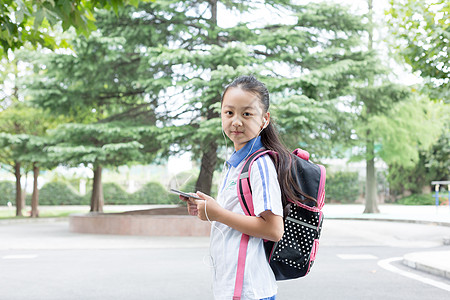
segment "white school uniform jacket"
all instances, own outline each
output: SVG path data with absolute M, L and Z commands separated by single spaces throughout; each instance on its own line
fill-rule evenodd
M 233 298 L 241 233 L 219 222 L 213 222 L 211 233 L 211 243 L 210 248 L 213 266 L 213 289 L 215 300 L 229 300 Z M 273 296 L 277 293 L 277 287 L 274 275 L 266 259 L 262 238 L 250 237 L 248 245 L 242 294 L 242 300 L 253 299 L 260 299 Z M 277 215 L 283 216 L 280 188 L 274 164 L 268 155 L 264 155 L 256 160 L 253 164 L 250 176 L 255 215 L 259 217 L 262 212 L 268 210 Z M 246 215 L 241 207 L 237 194 L 237 182 L 240 171 L 246 158 L 263 146 L 259 136 L 249 142 L 241 149 L 233 154 L 227 162 L 229 168 L 219 189 L 217 200 L 221 206 L 236 213 Z

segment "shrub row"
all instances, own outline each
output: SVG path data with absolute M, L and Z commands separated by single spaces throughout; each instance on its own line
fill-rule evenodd
M 427 194 L 413 194 L 409 196 L 400 199 L 396 202 L 397 204 L 408 205 L 434 205 L 436 204 L 435 195 L 434 193 L 429 193 Z M 439 195 L 439 205 L 448 204 L 448 195 L 445 195 L 441 193 Z
M 139 190 L 132 194 L 128 193 L 119 185 L 115 183 L 103 183 L 103 191 L 105 203 L 110 205 L 119 204 L 175 204 L 179 202 L 178 196 L 167 192 L 165 188 L 160 183 L 154 182 L 150 182 L 145 185 Z M 84 196 L 79 195 L 75 189 L 65 183 L 56 181 L 45 184 L 39 191 L 39 205 L 89 205 L 91 196 L 92 190 L 88 191 Z M 8 201 L 15 203 L 15 183 L 3 180 L 0 184 L 0 205 L 6 205 Z M 31 195 L 27 195 L 26 203 L 31 203 Z
M 139 190 L 132 194 L 127 193 L 122 187 L 115 183 L 107 183 L 103 184 L 103 189 L 105 204 L 120 204 L 124 205 L 129 204 L 174 204 L 181 203 L 177 195 L 169 193 L 160 183 L 154 182 L 150 182 L 145 185 Z M 351 172 L 335 172 L 337 173 L 327 175 L 326 194 L 326 198 L 327 202 L 340 203 L 353 203 L 358 198 L 359 192 L 359 187 L 358 174 Z M 90 205 L 91 190 L 86 195 L 81 196 L 70 186 L 62 182 L 51 182 L 46 184 L 40 189 L 39 196 L 39 205 Z M 396 203 L 404 205 L 435 205 L 434 193 L 429 194 L 416 194 L 397 200 Z M 8 181 L 0 181 L 0 205 L 5 205 L 9 202 L 15 203 L 15 183 Z M 187 191 L 192 191 L 196 181 L 193 179 L 185 183 L 180 189 Z M 448 194 L 440 193 L 440 204 L 447 203 Z M 31 195 L 27 195 L 27 203 L 31 203 Z M 218 187 L 213 187 L 214 191 Z
M 15 188 L 15 183 L 10 181 L 0 181 L 0 205 L 5 205 L 9 202 L 14 203 L 16 195 Z
M 334 203 L 354 203 L 357 199 L 359 195 L 359 190 L 360 185 L 357 172 L 337 172 L 335 173 L 328 173 L 326 180 L 326 201 Z

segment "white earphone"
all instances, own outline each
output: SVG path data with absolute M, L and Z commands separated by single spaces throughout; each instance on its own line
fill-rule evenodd
M 262 129 L 265 129 L 268 125 L 269 120 L 268 122 L 268 120 L 264 118 L 265 123 L 264 124 Z

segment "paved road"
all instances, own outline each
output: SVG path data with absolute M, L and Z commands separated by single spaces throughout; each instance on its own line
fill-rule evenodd
M 210 275 L 211 270 L 208 264 L 208 238 L 168 238 L 70 234 L 66 221 L 49 223 L 18 223 L 0 224 L 0 299 L 176 299 L 212 299 Z M 450 295 L 450 281 L 410 269 L 392 258 L 402 257 L 410 252 L 448 250 L 448 246 L 442 246 L 442 238 L 449 235 L 450 227 L 404 223 L 360 221 L 327 220 L 322 235 L 318 259 L 310 274 L 303 279 L 279 283 L 279 299 L 447 299 Z

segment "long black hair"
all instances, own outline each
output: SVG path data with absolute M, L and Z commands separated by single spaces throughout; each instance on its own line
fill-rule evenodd
M 287 207 L 289 203 L 302 203 L 311 205 L 311 201 L 317 206 L 317 200 L 305 193 L 304 193 L 292 174 L 293 170 L 295 172 L 294 156 L 284 145 L 280 140 L 278 132 L 271 121 L 266 128 L 261 131 L 261 141 L 266 149 L 274 151 L 279 154 L 275 157 L 271 156 L 276 168 L 281 191 L 283 207 Z M 231 88 L 239 88 L 245 91 L 253 93 L 259 98 L 264 110 L 263 113 L 268 112 L 270 104 L 269 93 L 267 87 L 253 76 L 241 76 L 237 78 L 230 84 L 226 87 L 222 95 L 222 103 L 225 93 Z M 291 167 L 293 163 L 294 169 Z

